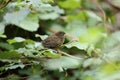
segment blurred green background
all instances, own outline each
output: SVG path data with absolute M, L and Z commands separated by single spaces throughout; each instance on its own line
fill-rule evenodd
M 0 0 L 0 80 L 120 80 L 120 22 L 120 0 Z M 55 50 L 51 49 L 46 49 L 41 45 L 41 41 L 45 39 L 49 35 L 58 31 L 63 31 L 66 32 L 65 41 L 60 50 L 72 56 L 72 57 L 64 55 L 57 54 Z

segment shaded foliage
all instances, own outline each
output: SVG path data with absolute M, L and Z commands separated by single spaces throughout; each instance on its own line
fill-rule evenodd
M 119 28 L 120 30 L 120 24 L 119 20 L 120 14 L 119 9 L 120 11 L 120 5 L 119 7 L 120 1 L 118 0 L 91 0 L 44 0 L 1 0 L 0 3 L 0 79 L 11 80 L 119 80 L 120 78 L 120 59 L 119 61 L 120 55 L 120 36 L 119 38 L 120 33 Z M 51 49 L 47 49 L 42 46 L 41 41 L 45 39 L 49 35 L 58 31 L 65 31 L 66 35 L 65 41 L 63 45 L 61 45 L 60 51 L 66 54 L 60 54 L 55 50 Z

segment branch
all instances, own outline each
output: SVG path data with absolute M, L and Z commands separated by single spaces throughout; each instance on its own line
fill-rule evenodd
M 106 15 L 104 11 L 100 5 L 99 4 L 97 0 L 93 0 L 94 3 L 98 8 L 103 16 L 104 25 L 105 25 L 106 19 Z
M 119 12 L 120 11 L 120 7 L 116 6 L 117 5 L 112 4 L 110 0 L 105 0 L 106 3 L 109 4 L 112 8 L 116 10 L 116 12 Z
M 6 2 L 4 0 L 0 6 L 0 10 L 1 9 L 7 6 L 8 3 L 12 1 L 13 0 L 10 0 Z
M 64 52 L 58 49 L 57 48 L 57 52 L 60 54 L 62 54 L 69 57 L 76 59 L 83 59 L 88 57 L 86 57 L 82 58 L 71 55 Z
M 97 6 L 101 13 L 103 17 L 103 24 L 105 28 L 105 29 L 108 34 L 111 33 L 111 30 L 107 24 L 106 26 L 106 14 L 104 10 L 102 8 L 98 2 L 98 0 L 93 0 L 93 3 Z

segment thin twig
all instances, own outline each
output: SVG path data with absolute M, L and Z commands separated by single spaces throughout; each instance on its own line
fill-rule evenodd
M 103 16 L 103 24 L 107 33 L 109 33 L 108 28 L 106 24 L 106 14 L 100 5 L 97 0 L 93 0 L 93 2 L 98 8 Z
M 117 6 L 113 4 L 112 3 L 110 0 L 105 0 L 106 3 L 110 5 L 114 10 L 115 8 L 115 12 L 119 12 L 120 11 L 120 7 Z
M 106 19 L 106 15 L 104 11 L 100 5 L 99 4 L 97 0 L 93 0 L 94 3 L 98 8 L 103 16 L 103 17 L 104 27 L 105 25 Z
M 77 57 L 66 53 L 58 49 L 57 52 L 60 54 L 62 54 L 75 59 L 81 59 L 79 60 L 84 59 L 84 58 Z

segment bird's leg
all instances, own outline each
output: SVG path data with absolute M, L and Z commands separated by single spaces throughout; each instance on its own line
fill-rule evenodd
M 56 50 L 58 54 L 61 54 L 61 52 L 58 48 L 54 49 Z

